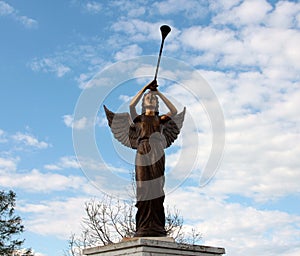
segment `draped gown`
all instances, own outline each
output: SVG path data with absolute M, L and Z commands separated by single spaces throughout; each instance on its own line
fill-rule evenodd
M 152 116 L 143 114 L 136 117 L 132 123 L 129 113 L 115 113 L 109 110 L 104 106 L 109 125 L 115 138 L 124 145 L 137 150 L 135 161 L 135 173 L 137 198 L 136 231 L 135 236 L 138 237 L 152 236 L 157 237 L 162 236 L 166 236 L 165 225 L 165 214 L 163 205 L 165 196 L 164 191 L 164 187 L 165 179 L 164 175 L 165 169 L 165 158 L 164 149 L 170 146 L 177 138 L 183 123 L 185 113 L 185 109 L 177 115 L 171 118 L 165 115 L 161 116 L 156 115 Z
M 141 237 L 146 236 L 166 236 L 165 225 L 165 214 L 163 205 L 165 196 L 163 187 L 164 187 L 165 156 L 164 151 L 164 141 L 160 135 L 165 121 L 163 117 L 157 115 L 153 116 L 141 115 L 134 119 L 134 128 L 139 136 L 137 150 L 135 166 L 137 197 L 137 201 L 136 205 L 137 209 L 136 220 L 136 232 L 135 236 Z

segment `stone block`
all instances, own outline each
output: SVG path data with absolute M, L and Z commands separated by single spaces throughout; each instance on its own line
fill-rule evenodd
M 100 246 L 91 248 L 88 248 L 83 251 L 84 255 L 91 256 L 144 256 L 169 256 L 173 255 L 177 256 L 181 255 L 188 256 L 214 256 L 221 255 L 225 254 L 225 248 L 207 246 L 176 243 L 170 238 L 165 238 L 141 237 L 139 238 L 127 239 L 122 242 L 104 246 Z

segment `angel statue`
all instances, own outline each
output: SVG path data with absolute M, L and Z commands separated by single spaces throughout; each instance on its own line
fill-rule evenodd
M 124 145 L 136 150 L 135 167 L 136 191 L 137 202 L 136 203 L 137 210 L 136 217 L 136 230 L 135 237 L 161 237 L 166 236 L 165 223 L 165 214 L 163 205 L 165 196 L 164 191 L 164 186 L 165 180 L 164 176 L 165 166 L 165 158 L 164 149 L 170 146 L 176 139 L 182 127 L 185 113 L 185 107 L 181 113 L 177 114 L 177 109 L 157 88 L 157 81 L 154 80 L 143 87 L 133 98 L 130 103 L 130 113 L 113 113 L 104 106 L 109 125 L 115 138 Z M 159 97 L 170 111 L 167 114 L 159 115 Z M 136 110 L 136 106 L 142 97 L 142 112 L 139 116 Z

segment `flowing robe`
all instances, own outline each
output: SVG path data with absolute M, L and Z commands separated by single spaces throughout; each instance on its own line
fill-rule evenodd
M 172 117 L 165 115 L 160 116 L 156 115 L 152 116 L 142 114 L 136 117 L 132 123 L 129 113 L 115 113 L 111 111 L 104 106 L 105 112 L 107 117 L 108 123 L 115 138 L 125 146 L 132 148 L 137 150 L 135 162 L 136 186 L 137 198 L 136 231 L 135 236 L 152 236 L 156 237 L 161 236 L 166 236 L 165 226 L 164 199 L 164 186 L 165 158 L 164 149 L 170 146 L 177 138 L 184 121 L 185 109 L 180 113 Z
M 134 119 L 134 128 L 139 136 L 135 164 L 136 185 L 137 193 L 137 201 L 136 205 L 137 209 L 136 220 L 136 232 L 135 236 L 166 236 L 165 225 L 165 214 L 163 205 L 165 196 L 164 193 L 164 172 L 165 170 L 164 137 L 160 135 L 163 128 L 165 116 L 156 116 L 141 115 Z

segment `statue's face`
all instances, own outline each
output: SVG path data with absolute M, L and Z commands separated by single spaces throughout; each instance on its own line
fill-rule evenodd
M 144 107 L 150 109 L 155 109 L 157 105 L 157 100 L 156 96 L 152 93 L 149 93 L 145 95 L 144 100 Z

